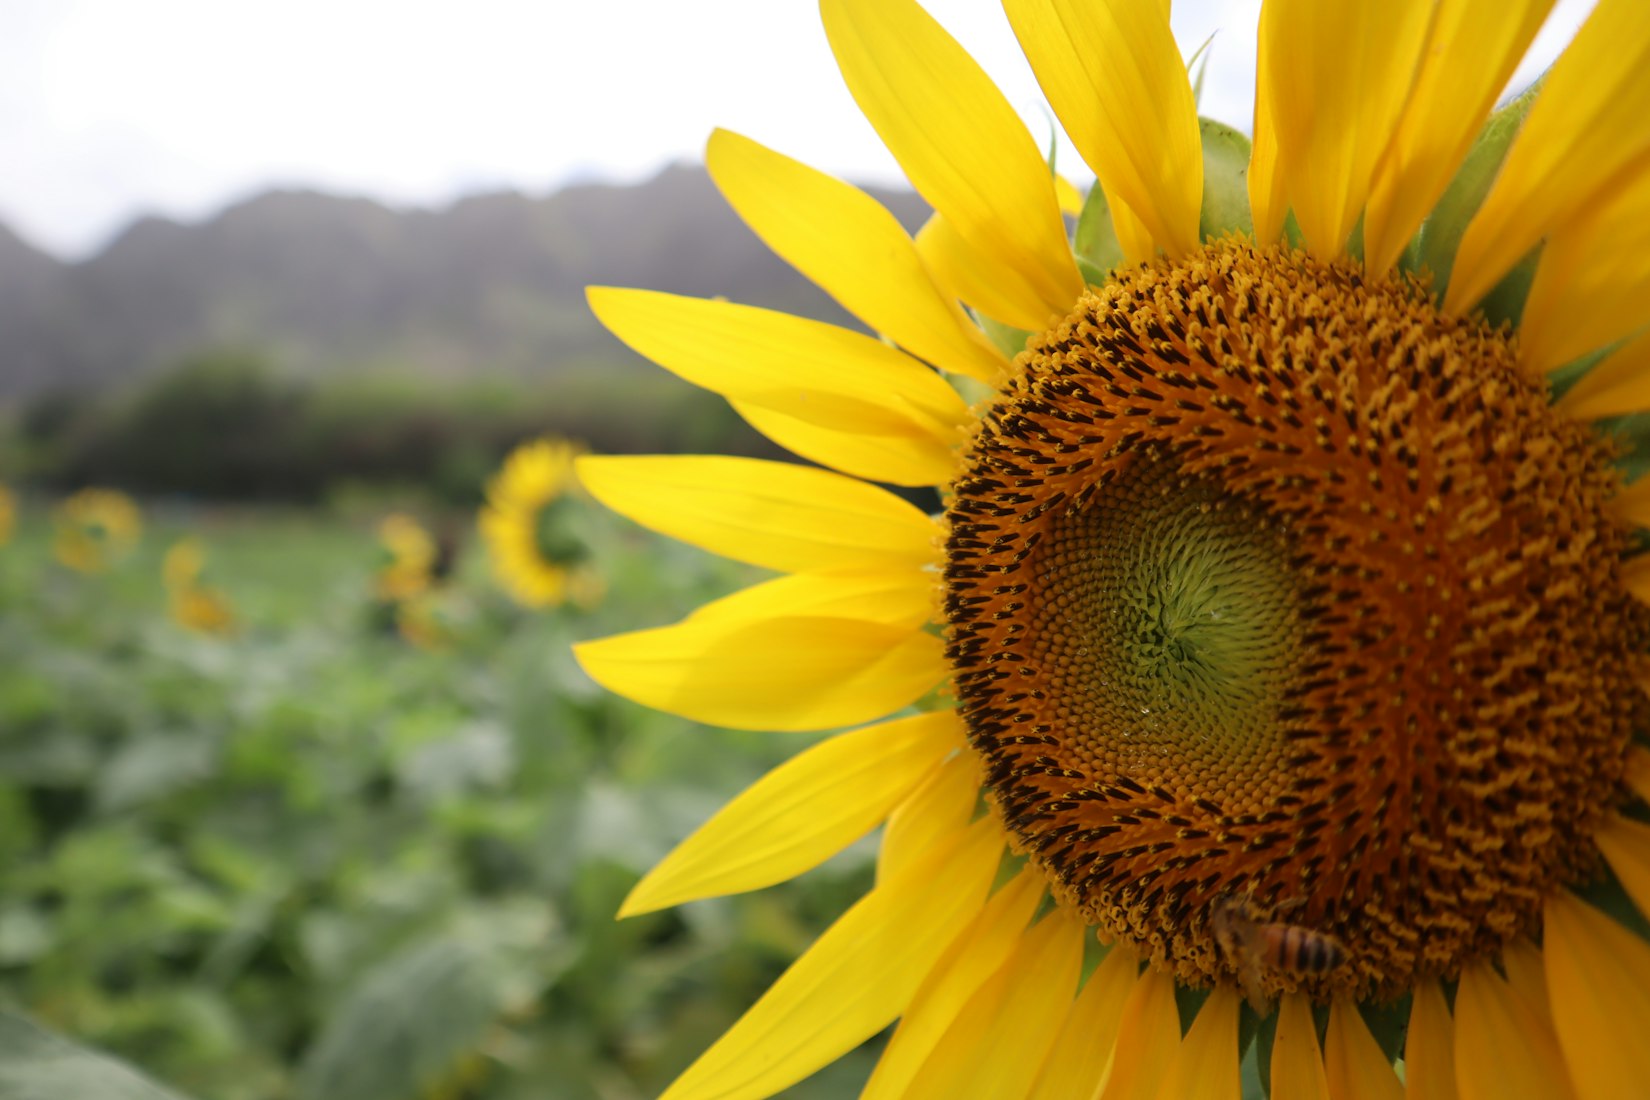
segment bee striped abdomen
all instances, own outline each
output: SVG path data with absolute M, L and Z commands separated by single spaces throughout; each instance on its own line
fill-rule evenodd
M 1296 974 L 1325 974 L 1337 968 L 1346 958 L 1344 949 L 1335 938 L 1300 926 L 1280 923 L 1263 925 L 1259 931 L 1263 960 L 1267 965 L 1280 972 Z

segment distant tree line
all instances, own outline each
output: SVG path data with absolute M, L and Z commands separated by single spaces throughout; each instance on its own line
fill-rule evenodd
M 176 493 L 215 499 L 315 501 L 340 484 L 417 485 L 442 500 L 472 502 L 501 456 L 518 441 L 546 433 L 567 436 L 605 453 L 709 451 L 769 455 L 777 453 L 718 398 L 654 369 L 562 374 L 545 387 L 507 379 L 444 382 L 395 376 L 307 382 L 278 373 L 255 351 L 229 350 L 194 355 L 124 392 L 58 391 L 38 395 L 16 410 L 7 449 L 21 478 L 53 489 L 100 483 L 147 494 Z

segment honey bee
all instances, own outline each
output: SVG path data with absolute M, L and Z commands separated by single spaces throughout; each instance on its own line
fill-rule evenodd
M 1265 994 L 1261 979 L 1268 972 L 1284 975 L 1317 977 L 1331 973 L 1345 962 L 1347 953 L 1340 941 L 1333 936 L 1304 926 L 1273 920 L 1258 920 L 1245 901 L 1227 897 L 1217 902 L 1211 913 L 1212 928 L 1218 945 L 1235 966 L 1251 1005 L 1263 1016 L 1267 1011 L 1269 999 Z

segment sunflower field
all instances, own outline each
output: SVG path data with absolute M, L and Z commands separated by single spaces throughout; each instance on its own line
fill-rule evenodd
M 583 568 L 603 583 L 582 605 L 524 609 L 493 578 L 471 514 L 389 515 L 387 510 L 206 510 L 143 502 L 140 529 L 95 544 L 113 551 L 88 570 L 63 564 L 65 513 L 44 499 L 22 498 L 0 560 L 0 874 L 0 1096 L 228 1100 L 494 1100 L 548 1097 L 614 1100 L 658 1094 L 870 880 L 870 848 L 862 843 L 796 884 L 617 922 L 613 915 L 639 875 L 736 791 L 795 747 L 759 735 L 710 729 L 633 705 L 598 688 L 575 665 L 569 644 L 662 613 L 677 615 L 748 580 L 749 571 L 654 536 L 578 500 Z M 869 1070 L 869 1051 L 798 1087 L 798 1097 L 850 1096 Z M 445 561 L 408 587 L 408 533 Z

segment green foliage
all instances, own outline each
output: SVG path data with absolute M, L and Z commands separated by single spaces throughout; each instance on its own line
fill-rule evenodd
M 1216 239 L 1234 232 L 1253 236 L 1253 226 L 1247 187 L 1247 175 L 1252 143 L 1248 137 L 1228 126 L 1210 119 L 1199 118 L 1204 175 L 1199 232 L 1202 239 Z
M 257 357 L 243 352 L 221 352 L 189 358 L 111 409 L 76 441 L 74 479 L 81 483 L 107 483 L 109 474 L 119 470 L 121 480 L 138 489 L 189 489 L 221 498 L 267 496 L 279 491 L 286 477 L 272 456 L 297 451 L 297 431 L 308 397 L 296 384 L 276 378 Z
M 341 485 L 410 486 L 447 503 L 472 504 L 501 457 L 520 441 L 546 432 L 580 440 L 601 453 L 710 452 L 773 455 L 777 452 L 717 397 L 652 368 L 632 370 L 636 377 L 616 386 L 612 369 L 566 370 L 542 387 L 502 378 L 443 383 L 395 375 L 355 377 L 324 383 L 294 381 L 249 352 L 227 351 L 190 357 L 135 389 L 94 399 L 57 392 L 42 395 L 24 407 L 16 425 L 24 467 L 40 480 L 63 488 L 100 483 L 148 493 L 180 493 L 212 499 L 318 501 Z
M 0 1012 L 0 1100 L 63 1100 L 66 1096 L 99 1100 L 181 1100 L 176 1095 L 160 1087 L 117 1060 L 82 1048 L 12 1013 Z
M 1110 272 L 1125 262 L 1122 248 L 1116 237 L 1108 201 L 1103 188 L 1096 182 L 1087 196 L 1076 226 L 1074 236 L 1074 249 L 1086 281 L 1095 285 L 1104 284 Z
M 0 920 L 0 997 L 54 1030 L 122 1057 L 195 1100 L 625 1100 L 655 1095 L 869 884 L 869 852 L 857 848 L 788 886 L 617 922 L 612 915 L 637 876 L 737 790 L 802 745 L 796 738 L 708 729 L 624 703 L 587 680 L 569 655 L 573 640 L 671 620 L 751 579 L 750 571 L 650 537 L 618 518 L 593 510 L 594 559 L 608 575 L 610 601 L 589 612 L 524 613 L 493 592 L 477 546 L 462 546 L 454 581 L 436 596 L 451 638 L 439 652 L 413 647 L 371 615 L 376 513 L 356 520 L 299 512 L 151 512 L 144 547 L 110 574 L 85 578 L 50 564 L 41 507 L 27 501 L 19 540 L 0 548 Z M 185 529 L 205 543 L 214 580 L 234 601 L 243 629 L 231 639 L 200 638 L 166 621 L 158 558 Z M 868 1070 L 868 1050 L 793 1090 L 798 1099 L 849 1095 Z M 71 1087 L 44 1095 L 125 1097 Z
M 1431 272 L 1433 293 L 1441 298 L 1448 285 L 1458 247 L 1465 230 L 1483 202 L 1506 155 L 1543 83 L 1539 80 L 1490 116 L 1464 161 L 1420 231 L 1418 240 L 1408 258 L 1409 270 Z M 1534 272 L 1536 255 L 1526 256 L 1491 292 L 1482 305 L 1491 322 L 1508 321 L 1516 325 Z

